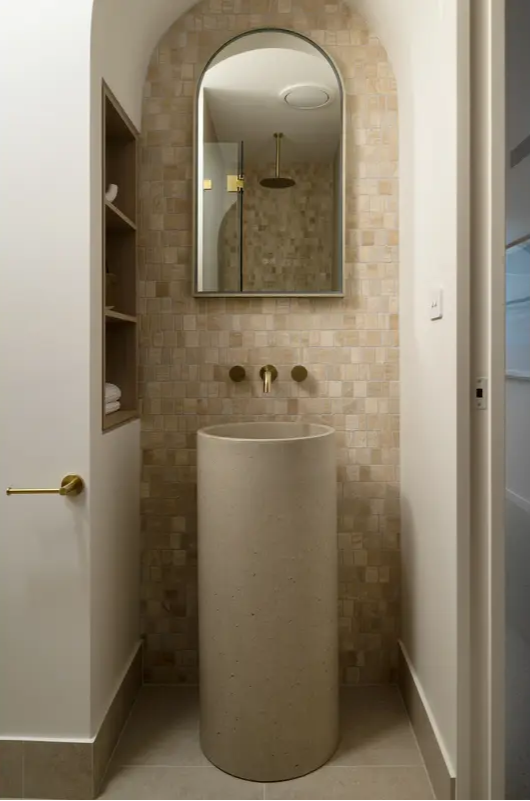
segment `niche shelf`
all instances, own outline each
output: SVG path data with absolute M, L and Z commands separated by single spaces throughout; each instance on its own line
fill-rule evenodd
M 108 431 L 138 417 L 137 379 L 137 201 L 137 180 L 138 132 L 107 85 L 103 81 L 102 98 L 102 184 L 103 242 L 102 265 L 103 280 L 102 307 L 103 347 L 102 406 L 102 430 Z M 104 386 L 106 382 L 115 384 L 121 389 L 120 410 L 105 415 Z M 106 200 L 105 191 L 109 184 L 118 185 L 118 193 L 113 202 Z
M 129 229 L 136 230 L 136 224 L 123 212 L 112 203 L 106 200 L 105 202 L 106 214 L 106 230 L 125 230 Z
M 105 309 L 105 319 L 107 323 L 118 322 L 127 322 L 136 324 L 137 320 L 135 316 L 117 312 L 111 309 Z

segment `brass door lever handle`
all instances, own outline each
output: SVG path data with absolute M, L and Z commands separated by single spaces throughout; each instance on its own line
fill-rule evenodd
M 79 475 L 73 474 L 68 474 L 62 479 L 60 488 L 54 489 L 21 489 L 7 488 L 6 493 L 9 497 L 11 495 L 30 494 L 56 494 L 64 496 L 68 495 L 75 496 L 79 495 L 84 490 L 84 481 Z

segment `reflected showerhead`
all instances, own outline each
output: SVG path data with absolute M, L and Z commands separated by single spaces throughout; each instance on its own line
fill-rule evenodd
M 260 184 L 265 187 L 274 189 L 287 188 L 291 187 L 295 185 L 295 181 L 290 178 L 278 176 L 278 177 L 265 178 L 260 181 Z
M 276 163 L 275 176 L 273 177 L 261 179 L 260 184 L 264 187 L 274 189 L 278 189 L 289 188 L 295 185 L 295 181 L 293 179 L 286 177 L 280 176 L 281 156 L 281 140 L 283 137 L 283 133 L 273 133 L 276 141 Z

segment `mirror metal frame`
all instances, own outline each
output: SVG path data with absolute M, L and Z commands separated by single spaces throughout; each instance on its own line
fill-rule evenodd
M 273 27 L 263 27 L 245 31 L 231 38 L 213 53 L 206 63 L 197 82 L 195 94 L 194 107 L 193 145 L 194 149 L 193 190 L 193 245 L 192 249 L 193 277 L 193 296 L 199 298 L 247 298 L 280 297 L 307 298 L 344 298 L 344 276 L 346 183 L 345 177 L 346 123 L 346 116 L 344 112 L 344 100 L 345 94 L 344 83 L 340 72 L 330 55 L 319 45 L 307 36 L 293 30 Z M 340 104 L 341 138 L 339 160 L 340 185 L 339 194 L 339 210 L 340 228 L 338 252 L 338 271 L 340 288 L 336 290 L 322 292 L 267 290 L 256 292 L 242 292 L 201 291 L 198 287 L 199 270 L 198 255 L 199 222 L 198 207 L 198 192 L 199 152 L 198 131 L 199 103 L 203 80 L 211 64 L 221 52 L 233 43 L 241 39 L 259 33 L 282 33 L 302 39 L 313 47 L 326 59 L 335 74 L 339 88 Z

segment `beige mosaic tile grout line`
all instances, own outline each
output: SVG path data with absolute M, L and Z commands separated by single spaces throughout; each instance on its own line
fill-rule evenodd
M 317 4 L 310 0 L 204 0 L 178 21 L 162 39 L 152 57 L 146 81 L 143 105 L 140 230 L 140 380 L 143 460 L 142 477 L 142 616 L 146 638 L 145 679 L 150 682 L 197 683 L 196 432 L 200 427 L 230 421 L 274 420 L 322 422 L 337 429 L 340 584 L 339 598 L 342 683 L 383 683 L 396 678 L 400 587 L 399 564 L 399 366 L 398 316 L 399 248 L 398 211 L 398 122 L 396 86 L 386 53 L 362 19 L 341 2 Z M 192 289 L 193 102 L 196 83 L 206 59 L 238 32 L 261 27 L 282 27 L 302 33 L 326 49 L 342 74 L 346 93 L 346 226 L 344 259 L 345 295 L 343 299 L 278 298 L 238 299 L 193 298 Z M 258 368 L 272 361 L 281 371 L 270 398 L 262 397 Z M 289 379 L 289 369 L 296 363 L 305 364 L 311 377 L 301 388 Z M 251 380 L 239 386 L 229 382 L 228 371 L 233 364 L 245 365 Z

